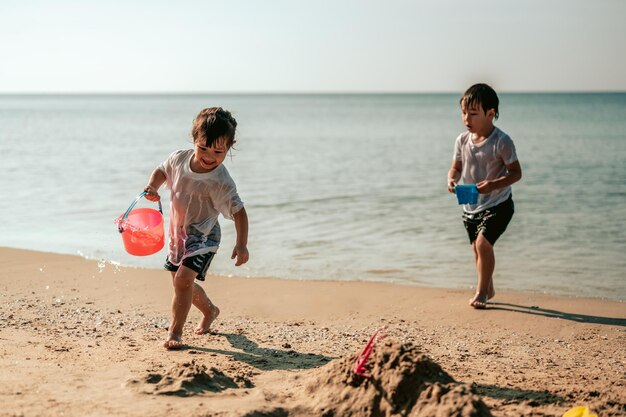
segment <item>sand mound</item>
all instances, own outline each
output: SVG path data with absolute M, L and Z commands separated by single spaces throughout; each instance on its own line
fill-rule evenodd
M 304 409 L 313 404 L 311 414 L 326 416 L 394 416 L 398 415 L 416 417 L 489 417 L 491 413 L 479 397 L 473 394 L 469 386 L 458 383 L 437 364 L 410 344 L 403 344 L 387 341 L 377 345 L 366 364 L 372 377 L 367 378 L 356 375 L 353 371 L 356 355 L 339 359 L 316 371 L 306 386 L 308 398 L 299 409 L 305 414 Z
M 164 374 L 155 373 L 151 373 L 144 377 L 139 379 L 130 379 L 126 385 L 140 392 L 159 395 L 172 395 L 185 397 L 200 394 L 206 392 L 219 392 L 231 388 L 251 387 L 252 385 L 250 381 L 244 378 L 238 377 L 232 378 L 216 368 L 211 368 L 207 370 L 206 366 L 199 364 L 194 359 L 190 362 L 185 362 L 174 366 Z

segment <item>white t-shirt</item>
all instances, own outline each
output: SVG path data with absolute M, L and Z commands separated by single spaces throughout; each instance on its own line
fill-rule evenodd
M 229 219 L 244 206 L 238 195 L 235 184 L 224 165 L 220 165 L 210 172 L 204 173 L 197 173 L 192 171 L 190 165 L 194 153 L 193 149 L 175 151 L 158 167 L 166 176 L 166 187 L 171 190 L 171 206 L 169 230 L 169 261 L 175 265 L 180 265 L 184 258 L 217 251 L 221 238 L 221 233 L 217 215 L 221 213 L 225 218 Z
M 518 160 L 514 144 L 510 137 L 496 126 L 492 132 L 485 140 L 478 144 L 474 144 L 471 139 L 472 133 L 468 131 L 461 133 L 455 141 L 454 154 L 454 160 L 462 162 L 461 182 L 465 184 L 476 184 L 482 181 L 498 178 L 506 174 L 507 170 L 506 166 Z M 479 194 L 477 204 L 467 204 L 463 206 L 463 210 L 468 213 L 476 213 L 495 206 L 507 200 L 511 194 L 511 185 L 507 187 L 495 190 L 487 194 Z

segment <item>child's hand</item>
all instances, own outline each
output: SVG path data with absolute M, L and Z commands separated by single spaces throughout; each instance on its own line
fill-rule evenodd
M 235 246 L 232 253 L 231 259 L 237 259 L 235 265 L 235 266 L 239 266 L 245 263 L 249 260 L 249 254 L 246 246 Z
M 454 180 L 450 180 L 449 178 L 448 183 L 448 187 L 447 187 L 449 192 L 451 193 L 455 193 L 455 188 L 457 184 Z
M 487 194 L 495 190 L 495 188 L 491 182 L 487 180 L 480 182 L 476 184 L 478 191 L 481 194 Z
M 144 197 L 150 201 L 156 202 L 160 200 L 160 196 L 158 193 L 157 189 L 150 185 L 147 185 L 143 190 L 147 193 Z

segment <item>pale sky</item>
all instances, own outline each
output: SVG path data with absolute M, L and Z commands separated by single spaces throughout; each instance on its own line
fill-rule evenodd
M 252 0 L 167 0 L 0 0 L 0 93 L 35 92 L 185 92 L 189 93 L 244 92 L 459 92 L 476 82 L 487 82 L 499 91 L 626 91 L 626 0 Z

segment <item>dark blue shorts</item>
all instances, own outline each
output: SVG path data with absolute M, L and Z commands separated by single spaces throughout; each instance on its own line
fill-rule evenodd
M 204 281 L 206 273 L 215 254 L 216 253 L 210 252 L 208 253 L 199 255 L 191 256 L 193 257 L 184 258 L 182 264 L 197 273 L 196 279 L 200 281 Z M 167 271 L 176 272 L 179 268 L 179 266 L 172 264 L 167 257 L 164 267 Z
M 463 220 L 471 245 L 477 238 L 479 233 L 482 233 L 487 240 L 493 245 L 506 229 L 514 213 L 514 204 L 511 196 L 506 201 L 495 206 L 477 213 L 472 214 L 468 213 L 463 213 Z

